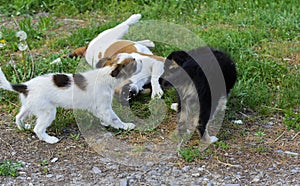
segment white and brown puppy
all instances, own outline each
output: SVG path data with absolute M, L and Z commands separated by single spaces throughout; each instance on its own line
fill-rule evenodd
M 22 106 L 16 117 L 16 123 L 19 129 L 23 128 L 23 122 L 27 115 L 35 115 L 37 118 L 36 124 L 34 130 L 39 139 L 51 144 L 56 143 L 60 140 L 53 136 L 49 136 L 46 132 L 47 127 L 50 126 L 56 115 L 56 108 L 59 107 L 75 109 L 82 109 L 87 110 L 100 119 L 102 125 L 106 126 L 110 126 L 117 129 L 132 129 L 136 126 L 131 123 L 126 123 L 122 122 L 112 109 L 112 100 L 115 88 L 119 83 L 140 71 L 142 67 L 141 61 L 135 60 L 131 55 L 122 53 L 106 61 L 103 68 L 97 69 L 82 73 L 72 74 L 49 74 L 36 77 L 24 83 L 15 85 L 8 82 L 0 67 L 0 88 L 12 91 L 19 92 Z
M 163 94 L 163 91 L 159 83 L 159 77 L 163 74 L 164 70 L 164 64 L 165 58 L 151 54 L 142 53 L 137 50 L 135 42 L 128 41 L 122 40 L 124 41 L 117 41 L 108 47 L 105 52 L 102 59 L 100 59 L 96 65 L 96 68 L 102 68 L 105 60 L 111 56 L 113 56 L 117 53 L 127 53 L 131 55 L 136 59 L 142 61 L 143 65 L 142 70 L 128 79 L 122 82 L 115 90 L 118 95 L 121 102 L 125 103 L 133 96 L 137 94 L 142 90 L 145 84 L 151 83 L 152 91 L 151 98 L 158 97 L 160 98 Z
M 90 42 L 88 46 L 82 47 L 75 49 L 72 53 L 67 56 L 72 57 L 85 57 L 88 64 L 95 68 L 102 68 L 102 62 L 107 58 L 109 58 L 117 53 L 123 52 L 126 53 L 134 54 L 136 59 L 139 59 L 143 61 L 143 68 L 140 73 L 135 75 L 129 79 L 118 86 L 115 92 L 119 95 L 121 102 L 127 102 L 131 95 L 135 95 L 139 93 L 143 88 L 145 84 L 151 83 L 152 88 L 152 92 L 151 97 L 161 97 L 163 93 L 158 81 L 163 72 L 163 63 L 165 59 L 161 57 L 153 55 L 153 54 L 148 47 L 154 47 L 154 43 L 149 40 L 137 41 L 137 42 L 126 40 L 121 39 L 128 30 L 129 26 L 137 22 L 141 18 L 141 14 L 134 14 L 129 18 L 125 21 L 118 25 L 101 33 L 95 38 Z

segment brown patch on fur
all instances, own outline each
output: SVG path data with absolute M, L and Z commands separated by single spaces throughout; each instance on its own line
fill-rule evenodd
M 148 54 L 143 53 L 139 52 L 134 52 L 139 54 L 141 54 L 139 55 L 146 56 L 152 58 L 156 60 L 164 63 L 165 62 L 165 58 L 160 56 Z
M 65 87 L 69 87 L 71 85 L 71 81 L 69 77 L 67 75 L 63 74 L 57 74 L 53 75 L 53 81 L 56 86 L 61 88 Z
M 102 53 L 100 51 L 98 54 L 98 58 L 101 59 L 102 57 Z
M 13 89 L 14 90 L 25 95 L 26 97 L 28 94 L 27 86 L 23 84 L 13 84 L 11 85 Z
M 84 46 L 84 47 L 77 48 L 73 51 L 71 51 L 73 52 L 67 55 L 69 56 L 66 56 L 71 58 L 76 57 L 85 57 L 86 51 L 88 46 Z
M 125 40 L 123 41 L 118 41 L 112 44 L 107 48 L 105 52 L 104 57 L 111 57 L 119 53 L 130 53 L 135 52 L 137 51 L 134 45 L 135 43 L 131 41 L 127 41 Z
M 82 90 L 86 90 L 87 84 L 86 78 L 82 75 L 78 73 L 79 74 L 73 74 L 74 83 Z

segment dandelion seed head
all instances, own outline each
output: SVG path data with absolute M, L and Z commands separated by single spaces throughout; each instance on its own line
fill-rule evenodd
M 28 47 L 27 43 L 24 43 L 22 42 L 17 45 L 17 46 L 20 51 L 25 51 Z
M 16 34 L 17 37 L 22 41 L 26 40 L 27 38 L 27 33 L 25 31 L 21 30 L 22 31 L 18 31 Z

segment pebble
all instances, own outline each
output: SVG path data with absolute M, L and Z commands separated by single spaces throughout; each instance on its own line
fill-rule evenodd
M 47 174 L 46 177 L 49 178 L 53 177 L 53 175 L 51 174 Z
M 190 166 L 185 166 L 182 168 L 182 172 L 188 172 L 190 168 Z
M 192 176 L 195 177 L 200 177 L 200 173 L 193 173 Z
M 243 121 L 241 120 L 234 120 L 233 123 L 235 124 L 242 125 L 243 123 Z
M 64 178 L 64 175 L 56 175 L 56 180 L 59 180 Z
M 122 186 L 127 186 L 128 184 L 127 183 L 127 179 L 121 179 L 119 185 Z
M 288 151 L 284 151 L 284 153 L 289 155 L 298 156 L 298 153 Z
M 100 174 L 102 171 L 97 167 L 93 167 L 92 169 L 95 174 Z
M 58 161 L 58 158 L 53 158 L 51 161 L 51 163 L 54 163 Z

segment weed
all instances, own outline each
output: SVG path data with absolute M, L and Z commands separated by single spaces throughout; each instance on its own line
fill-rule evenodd
M 258 131 L 257 133 L 256 131 L 254 135 L 260 137 L 260 138 L 266 135 L 263 131 Z
M 80 138 L 80 134 L 79 133 L 77 134 L 72 134 L 71 132 L 70 137 L 71 139 L 75 140 L 79 140 Z
M 215 146 L 219 148 L 221 148 L 225 150 L 229 149 L 229 144 L 225 142 L 221 141 L 217 141 L 219 142 L 214 143 L 214 147 Z
M 9 176 L 16 177 L 18 176 L 17 169 L 22 166 L 22 163 L 20 162 L 15 162 L 11 160 L 6 160 L 2 162 L 0 162 L 0 176 Z
M 199 147 L 186 147 L 188 148 L 183 148 L 179 149 L 179 153 L 185 161 L 190 162 L 194 161 L 194 159 L 204 159 L 206 153 L 202 154 L 200 152 L 198 148 Z M 207 152 L 209 151 L 204 151 Z
M 43 160 L 39 163 L 41 166 L 45 166 L 49 164 L 48 160 Z
M 293 110 L 284 110 L 284 118 L 283 123 L 288 127 L 288 131 L 289 130 L 293 129 L 298 131 L 299 129 L 300 131 L 300 113 L 293 112 Z

